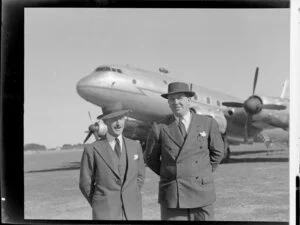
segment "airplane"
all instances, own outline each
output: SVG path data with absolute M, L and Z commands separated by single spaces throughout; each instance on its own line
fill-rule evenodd
M 131 109 L 130 115 L 128 117 L 124 131 L 124 136 L 140 141 L 143 147 L 145 147 L 146 139 L 153 122 L 159 121 L 166 116 L 172 113 L 168 105 L 167 100 L 161 97 L 161 93 L 166 93 L 169 83 L 177 81 L 172 76 L 168 70 L 160 68 L 158 73 L 130 66 L 110 65 L 104 65 L 97 68 L 89 75 L 78 81 L 76 88 L 78 93 L 82 98 L 91 103 L 101 107 L 116 101 L 121 101 L 124 107 Z M 287 84 L 285 84 L 280 97 L 268 97 L 255 95 L 255 90 L 258 77 L 259 68 L 257 67 L 255 73 L 252 95 L 244 101 L 238 98 L 216 91 L 190 83 L 190 89 L 196 93 L 191 100 L 191 109 L 196 113 L 210 116 L 214 118 L 217 122 L 225 144 L 225 158 L 229 160 L 230 154 L 230 145 L 251 144 L 255 141 L 269 143 L 271 138 L 264 139 L 264 135 L 261 135 L 262 131 L 278 128 L 284 133 L 288 133 L 289 125 L 289 99 L 284 97 L 286 90 Z M 87 137 L 85 138 L 84 144 L 93 133 L 96 139 L 103 137 L 106 133 L 107 129 L 103 121 L 99 121 L 90 125 Z M 256 138 L 259 134 L 261 138 Z M 284 141 L 289 141 L 286 137 Z

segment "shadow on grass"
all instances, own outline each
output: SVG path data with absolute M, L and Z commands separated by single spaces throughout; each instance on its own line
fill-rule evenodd
M 275 154 L 281 152 L 281 153 L 286 151 L 287 153 L 288 151 L 289 150 L 281 149 L 270 149 L 268 150 L 253 150 L 243 151 L 235 152 L 235 151 L 230 153 L 231 156 L 236 156 L 248 154 L 257 154 L 264 153 Z
M 80 169 L 80 162 L 72 162 L 68 163 L 69 164 L 62 166 L 64 167 L 50 169 L 38 170 L 32 170 L 24 173 L 33 173 L 48 172 L 63 171 L 72 170 L 76 170 Z
M 230 158 L 223 162 L 223 164 L 238 163 L 252 163 L 267 162 L 271 163 L 272 162 L 287 162 L 289 161 L 288 158 Z

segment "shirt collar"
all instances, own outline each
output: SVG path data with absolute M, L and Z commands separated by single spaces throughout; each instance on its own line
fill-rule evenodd
M 111 135 L 107 132 L 106 135 L 108 141 L 110 142 L 115 141 L 115 138 L 117 138 Z M 122 140 L 122 135 L 120 135 L 117 137 L 121 143 Z
M 182 117 L 182 120 L 185 122 L 189 122 L 190 121 L 191 115 L 190 111 L 188 111 L 188 113 Z M 178 123 L 180 118 L 174 115 L 175 118 L 177 123 Z

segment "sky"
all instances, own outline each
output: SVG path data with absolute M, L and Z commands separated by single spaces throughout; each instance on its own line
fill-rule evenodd
M 174 74 L 175 78 L 181 81 L 189 82 L 244 99 L 251 95 L 252 91 L 254 73 L 257 65 L 260 69 L 256 93 L 263 96 L 280 96 L 283 83 L 289 77 L 290 13 L 289 9 L 136 9 L 124 8 L 120 9 L 98 8 L 25 8 L 25 26 L 24 42 L 25 49 L 24 88 L 24 144 L 35 143 L 45 145 L 48 149 L 68 144 L 82 143 L 86 135 L 84 132 L 92 122 L 88 115 L 88 111 L 92 115 L 93 123 L 101 112 L 100 108 L 84 100 L 77 94 L 76 83 L 82 78 L 93 72 L 99 65 L 128 65 L 157 72 L 160 67 L 166 68 Z

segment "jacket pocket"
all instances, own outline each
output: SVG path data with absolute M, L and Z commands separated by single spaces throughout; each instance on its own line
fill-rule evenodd
M 197 139 L 197 145 L 201 148 L 199 149 L 204 149 L 208 148 L 208 141 L 207 137 L 203 137 L 200 135 L 198 135 L 196 141 Z
M 213 182 L 213 177 L 211 173 L 210 175 L 209 175 L 202 177 L 202 185 L 203 185 Z

